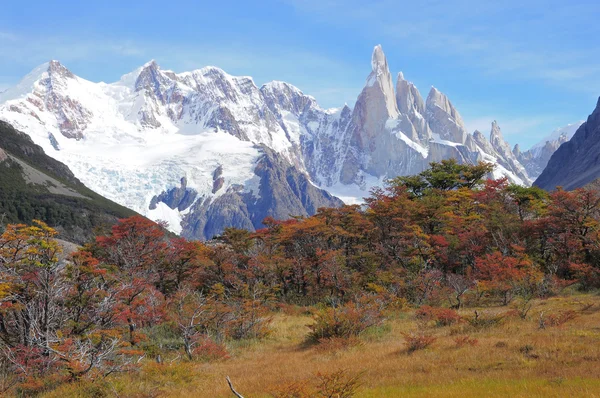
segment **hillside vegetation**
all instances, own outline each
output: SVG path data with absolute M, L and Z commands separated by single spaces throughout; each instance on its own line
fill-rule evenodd
M 168 237 L 160 226 L 138 216 L 122 219 L 110 232 L 97 236 L 62 264 L 54 230 L 40 221 L 33 225 L 10 225 L 0 238 L 0 367 L 4 392 L 22 396 L 178 396 L 231 397 L 224 376 L 230 376 L 236 389 L 246 397 L 507 396 L 588 396 L 600 393 L 599 373 L 600 267 L 600 194 L 587 190 L 547 192 L 508 184 L 506 180 L 482 180 L 492 167 L 484 163 L 472 167 L 444 160 L 419 175 L 392 180 L 386 189 L 373 192 L 363 208 L 356 206 L 320 210 L 316 216 L 285 221 L 265 220 L 266 228 L 255 233 L 229 228 L 218 242 L 203 243 Z
M 111 226 L 119 218 L 132 216 L 136 213 L 117 204 L 93 192 L 76 179 L 67 166 L 47 156 L 39 146 L 35 145 L 27 135 L 16 130 L 7 123 L 0 121 L 0 149 L 7 155 L 6 159 L 0 160 L 0 223 L 28 223 L 35 219 L 42 220 L 59 231 L 61 238 L 79 243 L 83 243 L 93 237 L 95 228 Z

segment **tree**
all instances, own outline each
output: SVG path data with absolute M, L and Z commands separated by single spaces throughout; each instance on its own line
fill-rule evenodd
M 515 248 L 515 254 L 506 256 L 500 252 L 495 251 L 484 256 L 476 259 L 475 276 L 478 282 L 484 290 L 499 293 L 502 298 L 504 306 L 511 301 L 514 294 L 518 289 L 522 289 L 531 290 L 535 288 L 535 284 L 541 281 L 542 274 L 526 255 L 522 252 L 521 248 Z
M 482 183 L 484 176 L 492 172 L 494 167 L 491 163 L 480 162 L 476 165 L 460 164 L 453 158 L 430 163 L 430 168 L 415 176 L 403 177 L 405 176 L 397 177 L 391 181 L 391 185 L 402 185 L 406 186 L 409 192 L 418 197 L 422 196 L 430 189 L 446 191 L 460 188 L 462 187 L 471 189 Z

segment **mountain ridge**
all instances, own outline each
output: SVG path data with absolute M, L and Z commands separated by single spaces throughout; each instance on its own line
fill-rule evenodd
M 565 189 L 570 190 L 585 186 L 600 177 L 600 97 L 595 108 L 584 123 L 580 125 L 571 139 L 561 145 L 551 156 L 546 167 L 534 184 L 546 190 L 554 190 L 559 186 Z
M 252 192 L 255 200 L 259 191 L 256 170 L 265 147 L 275 157 L 292 166 L 296 172 L 307 176 L 310 186 L 319 189 L 319 203 L 335 204 L 328 195 L 338 196 L 348 203 L 357 203 L 373 188 L 398 175 L 416 174 L 428 167 L 429 163 L 455 157 L 460 163 L 493 162 L 496 166 L 493 177 L 507 177 L 514 183 L 528 185 L 533 181 L 503 138 L 497 123 L 492 123 L 489 139 L 468 133 L 460 115 L 447 96 L 433 87 L 425 101 L 416 87 L 399 72 L 395 86 L 382 47 L 375 46 L 371 60 L 371 71 L 354 107 L 323 109 L 315 99 L 289 83 L 274 80 L 258 87 L 250 77 L 229 75 L 221 69 L 213 66 L 180 73 L 161 69 L 155 60 L 148 62 L 114 83 L 92 83 L 73 74 L 59 62 L 53 61 L 37 68 L 20 83 L 0 96 L 0 117 L 26 131 L 47 153 L 69 165 L 80 179 L 102 194 L 154 219 L 166 219 L 176 233 L 186 233 L 184 219 L 194 204 L 196 211 L 211 212 L 209 204 L 238 188 L 244 194 Z M 197 194 L 192 204 L 184 210 L 154 203 L 152 199 L 179 187 L 182 177 Z M 217 190 L 213 176 L 218 167 L 222 170 Z M 297 205 L 296 214 L 308 214 L 305 205 Z M 308 193 L 291 190 L 298 200 Z M 277 160 L 269 164 L 283 165 Z M 281 178 L 278 183 L 288 184 Z

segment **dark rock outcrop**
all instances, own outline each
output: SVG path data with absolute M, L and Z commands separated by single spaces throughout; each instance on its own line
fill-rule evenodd
M 581 125 L 571 139 L 560 146 L 554 153 L 548 162 L 546 167 L 534 184 L 535 185 L 547 190 L 554 190 L 558 185 L 565 189 L 570 190 L 582 187 L 600 177 L 600 98 L 595 109 L 586 122 Z
M 184 177 L 181 178 L 181 186 L 173 188 L 163 192 L 159 195 L 153 197 L 149 206 L 150 210 L 156 209 L 157 203 L 162 202 L 172 209 L 177 209 L 180 211 L 187 209 L 193 203 L 197 196 L 197 192 L 193 189 L 187 187 L 187 179 Z
M 254 172 L 259 179 L 258 193 L 238 185 L 230 186 L 226 192 L 211 200 L 204 198 L 197 200 L 183 220 L 182 224 L 184 237 L 195 239 L 210 239 L 214 236 L 222 233 L 225 228 L 233 227 L 251 230 L 255 230 L 263 227 L 262 221 L 267 217 L 272 217 L 276 219 L 287 219 L 293 216 L 307 216 L 315 214 L 320 207 L 338 207 L 343 205 L 342 201 L 325 191 L 314 186 L 305 174 L 300 172 L 280 155 L 263 145 L 260 150 L 264 153 L 257 163 Z M 219 181 L 221 173 L 215 172 L 214 177 L 219 176 L 214 182 Z

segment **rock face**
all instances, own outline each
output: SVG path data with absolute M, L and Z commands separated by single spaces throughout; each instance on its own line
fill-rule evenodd
M 516 155 L 509 149 L 495 123 L 488 141 L 481 133 L 469 134 L 459 113 L 446 95 L 432 88 L 425 102 L 415 86 L 399 72 L 395 86 L 382 46 L 376 46 L 372 54 L 370 72 L 353 108 L 324 109 L 310 96 L 288 83 L 274 81 L 258 87 L 250 77 L 229 75 L 219 68 L 209 67 L 181 73 L 164 70 L 153 60 L 113 83 L 94 83 L 76 76 L 55 60 L 35 69 L 16 86 L 0 93 L 0 117 L 25 131 L 52 157 L 68 165 L 79 179 L 96 191 L 155 220 L 166 220 L 174 232 L 197 238 L 211 237 L 227 226 L 259 228 L 262 216 L 286 217 L 314 213 L 319 205 L 341 204 L 330 195 L 337 195 L 350 203 L 360 202 L 373 186 L 380 185 L 388 178 L 422 172 L 433 161 L 455 158 L 462 163 L 491 162 L 497 165 L 493 177 L 508 177 L 512 182 L 528 185 L 531 181 Z
M 558 185 L 568 190 L 582 187 L 600 177 L 600 98 L 595 109 L 585 122 L 578 128 L 573 136 L 569 141 L 562 144 L 551 156 L 546 167 L 539 177 L 535 182 L 535 185 L 547 190 L 554 190 Z
M 358 98 L 346 131 L 339 134 L 349 143 L 339 152 L 346 155 L 340 169 L 328 180 L 348 185 L 354 184 L 364 189 L 374 180 L 379 182 L 388 177 L 416 174 L 428 167 L 429 163 L 454 158 L 463 163 L 474 163 L 480 161 L 492 162 L 498 166 L 493 177 L 507 176 L 512 182 L 528 185 L 531 181 L 523 167 L 509 149 L 496 124 L 492 126 L 490 141 L 475 138 L 467 132 L 462 118 L 447 96 L 432 87 L 425 103 L 416 87 L 399 72 L 396 85 L 395 102 L 392 98 L 392 81 L 387 62 L 380 46 L 375 46 L 372 59 L 372 69 L 365 86 Z
M 426 104 L 427 110 L 427 116 L 432 132 L 437 135 L 443 140 L 461 144 L 465 142 L 467 133 L 462 118 L 446 96 L 435 88 L 432 87 L 428 96 Z
M 183 236 L 194 239 L 209 239 L 223 231 L 223 229 L 232 225 L 252 231 L 263 227 L 262 221 L 267 217 L 272 217 L 276 219 L 286 219 L 292 216 L 306 216 L 314 214 L 320 207 L 340 207 L 343 202 L 324 191 L 313 186 L 306 175 L 298 170 L 267 147 L 263 146 L 260 151 L 264 153 L 259 159 L 254 170 L 257 179 L 258 191 L 244 192 L 243 186 L 230 186 L 228 190 L 213 201 L 203 200 L 197 201 L 183 220 Z
M 151 201 L 149 207 L 150 210 L 155 210 L 159 202 L 165 203 L 169 208 L 183 211 L 191 206 L 195 200 L 198 194 L 194 189 L 187 189 L 187 179 L 183 176 L 181 179 L 181 186 L 170 189 L 157 196 L 154 196 Z

